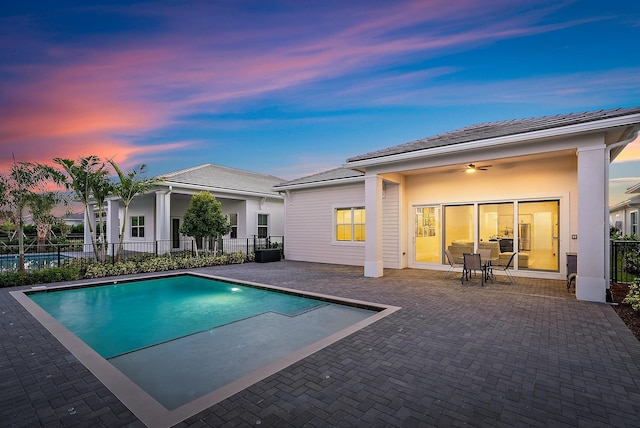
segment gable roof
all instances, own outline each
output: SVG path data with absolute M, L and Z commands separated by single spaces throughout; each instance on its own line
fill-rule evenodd
M 588 112 L 556 115 L 478 124 L 452 131 L 356 156 L 347 159 L 347 164 L 354 162 L 423 150 L 502 137 L 519 135 L 539 131 L 543 131 L 607 120 L 640 113 L 640 106 L 631 108 L 621 108 Z M 640 119 L 635 117 L 636 124 Z M 633 119 L 630 123 L 634 123 Z
M 310 184 L 316 184 L 320 183 L 325 184 L 330 184 L 337 181 L 343 183 L 348 179 L 352 179 L 352 181 L 356 181 L 365 177 L 363 172 L 347 168 L 338 168 L 326 171 L 296 179 L 281 183 L 275 186 L 274 189 L 294 188 L 295 187 L 300 188 Z
M 626 189 L 625 193 L 630 194 L 640 193 L 640 183 L 638 183 Z
M 201 165 L 185 169 L 162 175 L 163 183 L 167 185 L 181 185 L 201 187 L 205 187 L 213 190 L 224 191 L 230 193 L 244 193 L 273 196 L 280 196 L 272 190 L 273 186 L 284 181 L 283 179 L 273 176 L 210 164 Z

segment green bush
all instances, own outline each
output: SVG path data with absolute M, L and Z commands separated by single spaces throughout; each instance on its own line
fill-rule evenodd
M 632 308 L 636 311 L 640 311 L 640 278 L 635 278 L 632 284 L 630 284 L 628 293 L 623 301 L 625 303 L 631 304 Z
M 12 272 L 0 274 L 0 287 L 7 287 L 83 279 L 100 278 L 110 276 L 130 275 L 140 273 L 159 272 L 180 269 L 187 269 L 230 264 L 240 264 L 253 259 L 253 253 L 248 256 L 241 252 L 219 255 L 220 256 L 209 255 L 194 257 L 189 252 L 174 256 L 169 255 L 163 256 L 143 255 L 123 261 L 114 263 L 108 262 L 97 262 L 85 259 L 76 259 L 65 261 L 64 266 L 35 271 L 23 274 Z
M 79 268 L 76 266 L 64 266 L 62 267 L 56 267 L 24 273 L 14 272 L 9 272 L 0 274 L 0 287 L 8 287 L 41 284 L 82 279 L 82 275 Z

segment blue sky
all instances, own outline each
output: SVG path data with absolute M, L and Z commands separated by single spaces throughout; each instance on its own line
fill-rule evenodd
M 115 159 L 123 168 L 145 163 L 153 176 L 209 162 L 291 179 L 340 166 L 348 157 L 482 122 L 640 105 L 640 56 L 635 52 L 640 38 L 640 4 L 632 1 L 402 1 L 240 1 L 105 1 L 15 2 L 0 10 L 0 164 L 3 170 L 13 159 L 48 163 L 55 157 L 75 158 L 92 154 Z M 640 143 L 636 141 L 611 168 L 612 203 L 625 198 L 621 191 L 640 181 Z

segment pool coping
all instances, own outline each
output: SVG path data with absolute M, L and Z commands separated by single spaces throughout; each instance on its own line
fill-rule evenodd
M 63 345 L 126 406 L 146 425 L 152 427 L 170 427 L 198 413 L 297 362 L 330 345 L 401 309 L 397 306 L 381 304 L 311 292 L 304 292 L 294 289 L 229 278 L 190 271 L 175 273 L 165 273 L 140 275 L 123 279 L 114 279 L 55 286 L 38 286 L 9 293 Z M 168 410 L 55 319 L 29 298 L 28 294 L 41 291 L 50 291 L 105 285 L 111 283 L 123 283 L 146 279 L 171 277 L 186 275 L 200 277 L 317 299 L 324 301 L 378 311 L 377 313 L 367 318 L 300 349 L 230 383 L 173 410 Z

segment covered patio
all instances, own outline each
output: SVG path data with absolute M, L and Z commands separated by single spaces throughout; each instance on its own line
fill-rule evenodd
M 456 274 L 445 278 L 445 272 L 419 269 L 386 270 L 381 278 L 364 277 L 362 267 L 287 261 L 277 263 L 221 266 L 199 270 L 214 275 L 399 306 L 401 310 L 296 363 L 184 421 L 179 426 L 342 426 L 515 426 L 637 426 L 640 414 L 640 344 L 609 305 L 576 300 L 574 294 L 567 293 L 564 280 L 520 278 L 511 286 L 503 276 L 480 287 L 478 282 L 461 284 Z M 2 384 L 1 419 L 8 426 L 144 426 L 129 410 L 10 296 L 8 288 L 0 291 L 2 309 L 0 369 Z

